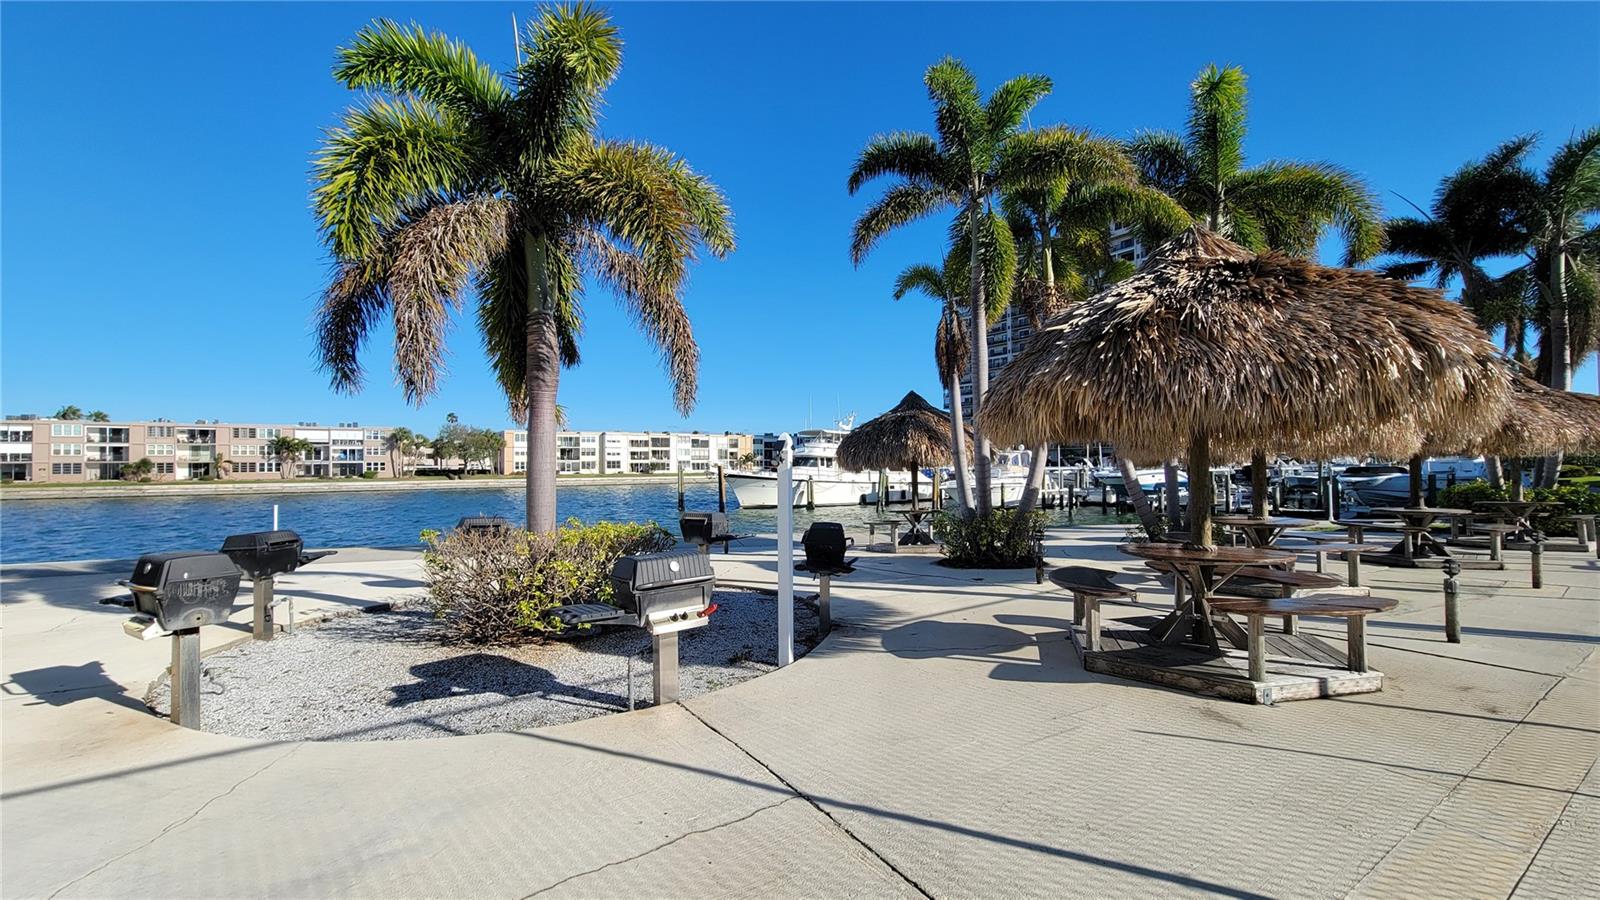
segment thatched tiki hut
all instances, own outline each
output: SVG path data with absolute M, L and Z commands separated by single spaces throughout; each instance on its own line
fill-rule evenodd
M 1211 547 L 1213 448 L 1253 448 L 1315 443 L 1319 437 L 1410 420 L 1431 435 L 1468 437 L 1472 421 L 1497 420 L 1505 400 L 1507 376 L 1491 344 L 1466 311 L 1432 289 L 1415 288 L 1372 272 L 1325 267 L 1276 253 L 1256 255 L 1201 228 L 1192 228 L 1161 247 L 1138 273 L 1053 319 L 993 383 L 983 405 L 983 430 L 998 442 L 1077 441 L 1104 437 L 1133 459 L 1160 459 L 1186 449 L 1190 476 L 1190 541 Z
M 1429 435 L 1422 453 L 1429 455 L 1461 454 L 1490 456 L 1513 460 L 1564 453 L 1600 452 L 1600 397 L 1557 390 L 1545 386 L 1526 376 L 1518 374 L 1512 377 L 1509 399 L 1499 420 L 1484 433 L 1466 442 L 1451 442 Z M 1514 495 L 1521 496 L 1520 466 L 1514 463 L 1508 477 Z M 1411 485 L 1413 493 L 1420 491 L 1420 478 Z
M 947 413 L 934 407 L 913 390 L 908 393 L 896 407 L 856 428 L 842 440 L 838 448 L 837 461 L 842 468 L 853 471 L 890 470 L 910 469 L 913 508 L 917 502 L 919 469 L 924 466 L 937 467 L 951 464 L 951 420 Z

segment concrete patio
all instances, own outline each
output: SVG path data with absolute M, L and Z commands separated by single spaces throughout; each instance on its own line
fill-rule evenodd
M 1591 897 L 1600 876 L 1600 563 L 1590 555 L 1547 554 L 1543 589 L 1530 589 L 1526 554 L 1512 554 L 1506 571 L 1463 573 L 1463 644 L 1444 642 L 1439 571 L 1368 568 L 1371 590 L 1401 604 L 1369 625 L 1370 662 L 1388 676 L 1382 693 L 1263 707 L 1202 698 L 1083 671 L 1064 633 L 1071 602 L 1031 573 L 945 570 L 927 556 L 864 554 L 857 575 L 834 582 L 834 635 L 793 667 L 684 703 L 528 732 L 369 743 L 265 743 L 180 729 L 146 712 L 139 699 L 168 661 L 166 641 L 134 642 L 119 630 L 124 611 L 96 605 L 132 567 L 125 563 L 33 564 L 0 568 L 4 596 L 0 888 L 5 897 L 878 896 Z M 282 579 L 302 618 L 420 594 L 416 553 L 356 549 Z M 1083 527 L 1052 532 L 1048 557 L 1120 570 L 1145 607 L 1106 605 L 1110 618 L 1171 606 L 1164 588 L 1114 549 L 1125 529 Z M 722 581 L 770 587 L 775 581 L 775 544 L 766 538 L 713 558 Z M 1342 622 L 1306 620 L 1304 629 L 1341 639 Z M 248 634 L 211 627 L 210 647 Z

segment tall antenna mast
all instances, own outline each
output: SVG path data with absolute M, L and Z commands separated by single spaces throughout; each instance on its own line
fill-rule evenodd
M 513 26 L 513 39 L 514 49 L 518 66 L 520 66 L 522 60 L 520 50 L 520 34 L 514 10 L 511 14 L 511 18 Z

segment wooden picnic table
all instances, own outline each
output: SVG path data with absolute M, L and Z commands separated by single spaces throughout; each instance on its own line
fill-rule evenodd
M 1474 504 L 1474 508 L 1480 508 L 1502 520 L 1508 521 L 1518 529 L 1510 536 L 1514 539 L 1527 539 L 1534 532 L 1530 520 L 1535 511 L 1547 507 L 1559 506 L 1559 504 L 1549 501 L 1519 500 L 1507 500 L 1503 501 L 1480 501 Z
M 1247 647 L 1247 636 L 1237 623 L 1223 615 L 1214 614 L 1209 603 L 1215 591 L 1243 569 L 1253 566 L 1273 566 L 1293 562 L 1294 554 L 1285 551 L 1251 547 L 1226 547 L 1204 548 L 1168 543 L 1119 544 L 1119 552 L 1162 564 L 1172 570 L 1189 589 L 1173 611 L 1152 628 L 1151 634 L 1158 643 L 1175 643 L 1190 640 L 1218 650 L 1216 631 L 1220 628 L 1231 642 L 1241 648 Z
M 904 546 L 919 545 L 931 545 L 936 542 L 923 522 L 934 514 L 934 510 L 928 509 L 911 509 L 901 511 L 901 515 L 905 517 L 910 527 L 905 535 L 899 539 L 899 543 Z
M 1385 507 L 1375 511 L 1399 518 L 1404 524 L 1402 539 L 1390 553 L 1396 553 L 1406 559 L 1453 556 L 1445 545 L 1433 537 L 1429 529 L 1433 522 L 1440 517 L 1471 516 L 1472 510 L 1429 507 Z
M 1250 546 L 1260 548 L 1272 548 L 1287 529 L 1306 524 L 1306 520 L 1287 517 L 1256 517 L 1244 515 L 1219 515 L 1212 518 L 1214 523 L 1238 530 L 1244 534 Z

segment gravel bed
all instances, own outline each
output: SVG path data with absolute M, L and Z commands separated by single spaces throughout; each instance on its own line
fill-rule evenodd
M 278 740 L 401 740 L 532 728 L 628 710 L 628 659 L 632 659 L 635 706 L 651 705 L 650 637 L 640 629 L 612 627 L 595 636 L 514 647 L 488 647 L 446 643 L 444 629 L 427 608 L 416 607 L 341 616 L 268 642 L 249 642 L 203 659 L 203 730 L 243 737 Z M 707 626 L 680 633 L 680 696 L 687 699 L 776 669 L 777 598 L 757 592 L 717 590 L 712 600 L 720 606 Z M 811 606 L 795 602 L 796 654 L 803 655 L 814 643 L 817 618 Z M 146 702 L 161 715 L 170 714 L 170 686 L 164 676 L 152 689 Z

